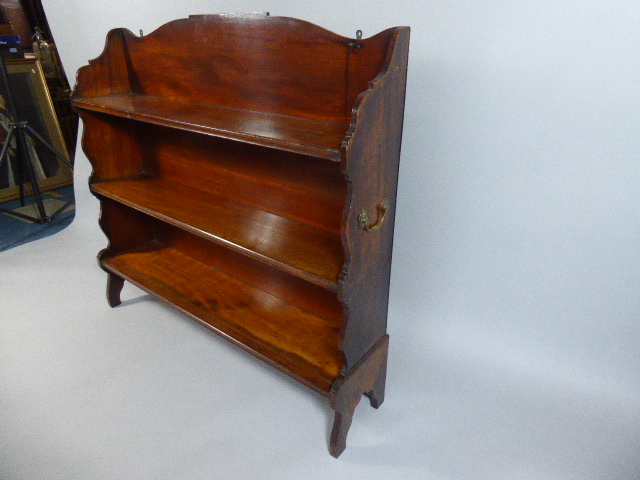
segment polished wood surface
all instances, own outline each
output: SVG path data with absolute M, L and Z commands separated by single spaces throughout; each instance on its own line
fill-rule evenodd
M 372 37 L 358 41 L 338 35 L 308 22 L 284 17 L 253 17 L 226 15 L 202 15 L 169 22 L 148 35 L 139 37 L 124 28 L 110 31 L 104 53 L 90 64 L 92 68 L 79 70 L 75 97 L 82 98 L 127 93 L 229 107 L 247 110 L 346 123 L 351 121 L 351 110 L 358 96 L 383 67 L 390 38 L 396 30 L 388 29 Z
M 103 54 L 79 70 L 73 103 L 85 122 L 83 146 L 94 168 L 90 186 L 102 204 L 101 225 L 110 243 L 99 255 L 100 266 L 109 273 L 107 296 L 111 305 L 118 305 L 122 279 L 130 281 L 328 398 L 335 412 L 329 451 L 336 457 L 343 451 L 354 411 L 364 393 L 377 408 L 384 398 L 388 344 L 386 324 L 410 28 L 394 27 L 366 39 L 343 37 L 301 20 L 278 17 L 207 15 L 173 21 L 141 38 L 124 29 L 111 30 Z M 364 211 L 378 224 L 385 217 L 378 230 L 369 232 L 360 222 Z
M 341 217 L 346 197 L 346 185 L 338 164 L 320 159 L 211 137 L 153 125 L 137 124 L 137 140 L 144 152 L 143 171 L 151 175 L 160 177 L 269 212 L 340 234 L 341 229 Z
M 129 177 L 141 173 L 143 169 L 143 152 L 136 133 L 138 129 L 135 122 L 82 110 L 77 110 L 84 124 L 84 134 L 82 138 L 82 147 L 93 168 L 90 179 L 90 183 Z
M 253 354 L 263 358 L 276 367 L 300 379 L 306 384 L 327 395 L 331 384 L 341 370 L 342 358 L 337 346 L 339 330 L 335 325 L 236 279 L 231 276 L 161 244 L 153 243 L 105 260 L 104 265 L 107 269 L 184 312 Z
M 104 259 L 138 247 L 152 241 L 156 238 L 156 232 L 157 228 L 153 218 L 127 206 L 119 202 L 103 197 L 100 202 L 101 208 L 99 223 L 109 242 L 107 246 L 98 255 L 98 262 L 101 267 Z
M 330 440 L 330 452 L 332 456 L 339 457 L 346 447 L 347 434 L 351 425 L 355 409 L 362 398 L 363 394 L 369 397 L 371 406 L 377 409 L 384 402 L 389 340 L 389 335 L 384 335 L 358 362 L 347 374 L 342 376 L 333 383 L 330 395 L 330 401 L 335 411 L 334 420 Z
M 238 279 L 258 288 L 317 316 L 321 317 L 339 327 L 342 326 L 343 308 L 334 292 L 264 263 L 215 243 L 163 222 L 158 222 L 155 226 L 156 238 L 161 242 L 201 262 L 228 273 Z
M 403 124 L 405 90 L 409 47 L 409 27 L 398 28 L 390 43 L 388 57 L 381 72 L 360 97 L 354 107 L 354 119 L 343 148 L 343 170 L 349 183 L 348 196 L 342 234 L 346 257 L 338 293 L 342 302 L 350 307 L 346 313 L 341 340 L 341 348 L 345 354 L 347 370 L 356 364 L 386 333 L 388 303 L 396 203 L 397 184 Z M 390 207 L 379 230 L 372 232 L 363 231 L 359 223 L 359 216 L 363 210 L 369 211 L 374 218 L 379 214 L 381 202 L 385 199 L 389 200 Z M 371 162 L 372 157 L 379 161 Z
M 331 290 L 335 290 L 342 265 L 342 249 L 339 235 L 294 221 L 173 182 L 161 178 L 141 177 L 128 180 L 97 183 L 92 185 L 93 192 L 134 208 L 147 214 L 236 251 L 269 264 Z
M 346 185 L 338 164 L 313 157 L 294 154 L 148 124 L 79 109 L 89 135 L 83 136 L 83 148 L 93 163 L 92 183 L 122 179 L 148 172 L 152 176 L 162 177 L 198 189 L 339 234 L 341 230 L 341 218 L 346 196 Z
M 216 105 L 209 105 L 185 101 L 127 93 L 115 95 L 86 98 L 76 98 L 75 107 L 156 124 L 272 148 L 324 158 L 334 161 L 340 161 L 340 147 L 349 125 L 345 123 L 340 123 L 254 111 Z

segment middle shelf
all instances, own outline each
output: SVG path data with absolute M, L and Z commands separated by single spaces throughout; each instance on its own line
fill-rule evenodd
M 96 194 L 112 199 L 158 219 L 289 273 L 335 292 L 344 260 L 340 235 L 253 207 L 165 179 L 147 176 L 138 176 L 128 179 L 95 183 L 91 188 Z

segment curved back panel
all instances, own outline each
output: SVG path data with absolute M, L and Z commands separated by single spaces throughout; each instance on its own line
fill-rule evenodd
M 352 107 L 357 97 L 381 70 L 394 29 L 388 29 L 369 39 L 354 40 L 343 37 L 305 21 L 283 17 L 242 17 L 222 15 L 202 15 L 174 21 L 141 38 L 125 31 L 127 67 L 133 93 L 282 114 L 338 121 L 350 121 Z

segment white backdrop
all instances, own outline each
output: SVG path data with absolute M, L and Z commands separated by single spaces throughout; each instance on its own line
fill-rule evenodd
M 131 287 L 124 291 L 132 299 L 121 309 L 109 310 L 103 297 L 104 277 L 91 257 L 107 243 L 97 226 L 97 201 L 90 196 L 85 182 L 91 169 L 80 148 L 77 154 L 77 218 L 71 227 L 52 238 L 6 252 L 0 264 L 16 289 L 64 270 L 70 289 L 60 288 L 56 333 L 38 319 L 38 341 L 30 328 L 9 324 L 5 329 L 3 381 L 22 375 L 23 382 L 2 392 L 11 412 L 1 422 L 0 474 L 3 479 L 70 478 L 347 478 L 494 479 L 640 479 L 640 115 L 640 7 L 637 2 L 559 1 L 257 1 L 42 0 L 71 84 L 77 69 L 102 52 L 106 31 L 117 26 L 147 33 L 169 20 L 197 13 L 260 11 L 301 18 L 350 37 L 360 28 L 366 37 L 392 25 L 412 26 L 389 318 L 391 345 L 387 399 L 378 412 L 361 402 L 344 453 L 337 462 L 325 452 L 329 407 L 303 389 L 218 342 Z M 59 351 L 74 348 L 70 335 L 81 343 L 80 370 L 72 374 Z M 34 365 L 59 365 L 45 381 L 17 357 L 28 351 Z M 11 318 L 25 310 L 23 289 L 8 299 L 4 314 Z M 162 389 L 169 383 L 191 392 L 188 399 Z M 53 315 L 44 303 L 36 303 L 30 317 Z M 44 246 L 59 252 L 57 261 L 45 255 Z M 39 258 L 40 271 L 23 258 Z M 17 331 L 34 341 L 20 344 Z M 89 322 L 80 329 L 70 317 Z M 33 396 L 45 403 L 29 407 Z M 46 345 L 47 337 L 62 344 Z

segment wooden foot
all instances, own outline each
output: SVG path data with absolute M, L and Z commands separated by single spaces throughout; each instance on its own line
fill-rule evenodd
M 338 395 L 337 405 L 334 407 L 335 413 L 334 422 L 330 439 L 330 454 L 337 459 L 346 447 L 346 437 L 352 422 L 353 415 L 362 395 L 362 391 L 358 394 L 348 394 Z
M 337 379 L 332 386 L 330 396 L 331 404 L 335 412 L 334 422 L 330 440 L 330 454 L 336 458 L 345 450 L 347 435 L 352 422 L 354 412 L 364 393 L 368 396 L 373 407 L 378 408 L 384 400 L 384 393 L 389 335 L 385 335 L 365 356 L 361 361 L 344 376 Z
M 121 303 L 120 294 L 124 283 L 124 279 L 108 271 L 107 290 L 107 299 L 109 304 L 112 308 L 115 307 Z
M 384 400 L 386 377 L 387 363 L 386 352 L 384 361 L 381 366 L 378 374 L 374 383 L 373 388 L 369 391 L 364 394 L 369 397 L 370 405 L 374 408 L 378 409 Z

